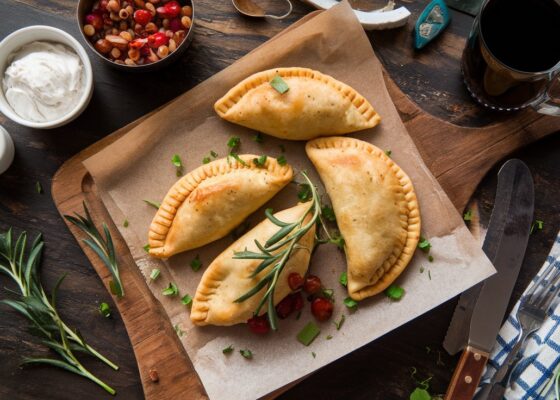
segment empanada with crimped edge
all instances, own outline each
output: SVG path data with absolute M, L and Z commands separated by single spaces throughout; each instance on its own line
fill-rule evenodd
M 420 236 L 420 214 L 416 195 L 411 181 L 404 171 L 380 149 L 369 143 L 349 137 L 332 137 L 316 139 L 307 143 L 306 151 L 317 170 L 331 199 L 339 229 L 345 240 L 345 249 L 347 261 L 348 293 L 356 301 L 379 293 L 386 289 L 404 270 L 412 258 Z
M 245 322 L 252 317 L 260 300 L 266 291 L 266 286 L 260 292 L 240 303 L 234 301 L 249 291 L 270 271 L 271 267 L 267 267 L 254 278 L 249 278 L 251 274 L 263 260 L 233 259 L 234 253 L 246 250 L 260 252 L 255 243 L 256 239 L 262 244 L 280 229 L 267 218 L 231 245 L 212 262 L 204 273 L 196 291 L 193 301 L 190 315 L 192 322 L 196 325 L 220 325 L 227 326 Z M 303 276 L 307 271 L 315 238 L 315 224 L 311 229 L 301 238 L 279 276 L 274 294 L 274 305 L 278 303 L 291 292 L 288 282 L 289 273 L 296 272 Z M 312 202 L 298 204 L 292 208 L 273 214 L 283 222 L 294 222 L 301 218 L 312 205 Z M 311 217 L 311 212 L 303 222 L 308 222 Z M 266 305 L 261 309 L 261 314 L 266 313 Z
M 374 127 L 379 123 L 380 118 L 369 102 L 353 88 L 329 76 L 307 68 L 292 67 L 267 70 L 250 76 L 231 89 L 215 103 L 214 107 L 219 116 L 226 120 L 279 138 L 291 140 L 306 140 L 322 136 L 338 135 Z M 270 83 L 277 74 L 287 83 L 289 90 L 281 95 Z
M 150 226 L 149 233 L 149 254 L 156 257 L 165 258 L 181 252 L 202 246 L 223 237 L 281 190 L 293 178 L 293 171 L 290 165 L 280 165 L 276 159 L 269 157 L 261 168 L 252 161 L 259 156 L 247 154 L 238 156 L 244 161 L 245 165 L 231 157 L 220 159 L 201 166 L 179 179 L 171 188 L 164 199 Z

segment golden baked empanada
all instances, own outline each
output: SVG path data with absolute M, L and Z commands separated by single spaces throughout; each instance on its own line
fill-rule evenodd
M 261 168 L 253 162 L 255 155 L 239 155 L 246 165 L 244 165 L 232 157 L 220 159 L 198 167 L 177 181 L 168 192 L 150 226 L 149 235 L 150 256 L 165 258 L 184 251 L 202 246 L 223 237 L 277 193 L 292 179 L 293 173 L 291 166 L 279 164 L 276 159 L 269 157 Z
M 195 325 L 222 325 L 227 326 L 245 322 L 252 317 L 257 306 L 266 291 L 266 286 L 260 292 L 240 303 L 234 301 L 250 290 L 269 272 L 271 267 L 267 267 L 253 278 L 249 277 L 263 260 L 233 259 L 234 252 L 240 252 L 245 250 L 259 252 L 254 240 L 264 243 L 281 228 L 266 219 L 244 235 L 218 256 L 210 265 L 204 273 L 193 300 L 190 317 Z M 299 246 L 293 251 L 290 258 L 279 276 L 274 294 L 274 305 L 278 303 L 291 292 L 287 279 L 290 273 L 296 272 L 303 276 L 307 271 L 314 242 L 315 225 L 298 242 Z M 278 212 L 274 216 L 284 222 L 294 222 L 301 218 L 313 203 L 309 202 L 299 204 L 292 208 Z M 261 314 L 266 313 L 266 307 L 262 307 Z M 308 215 L 306 223 L 312 216 Z
M 219 116 L 228 121 L 281 138 L 291 140 L 306 140 L 321 136 L 343 134 L 373 127 L 379 123 L 380 118 L 369 102 L 351 87 L 329 76 L 310 69 L 294 67 L 273 69 L 257 73 L 247 78 L 234 87 L 224 96 L 215 103 L 214 107 Z M 281 93 L 272 86 L 271 82 L 278 74 L 289 88 L 285 93 Z
M 358 300 L 380 293 L 390 285 L 403 271 L 411 259 L 416 248 L 420 234 L 420 217 L 417 199 L 410 178 L 382 150 L 369 143 L 348 137 L 331 137 L 317 139 L 307 143 L 306 151 L 319 173 L 332 202 L 339 228 L 345 240 L 348 274 L 348 292 L 353 299 Z

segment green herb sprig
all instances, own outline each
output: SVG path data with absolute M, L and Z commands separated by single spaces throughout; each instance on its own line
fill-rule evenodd
M 265 287 L 268 287 L 253 314 L 258 316 L 265 303 L 267 304 L 267 314 L 270 325 L 273 330 L 277 330 L 277 316 L 274 304 L 274 292 L 280 275 L 294 250 L 298 248 L 298 242 L 319 220 L 321 209 L 320 200 L 315 186 L 305 172 L 300 172 L 309 185 L 311 192 L 311 198 L 310 205 L 302 217 L 295 222 L 289 223 L 281 221 L 272 215 L 272 209 L 267 209 L 264 214 L 274 224 L 281 228 L 263 244 L 254 240 L 260 252 L 244 251 L 234 253 L 234 259 L 242 259 L 263 260 L 249 277 L 253 278 L 266 269 L 271 267 L 264 277 L 250 290 L 235 300 L 236 304 L 242 302 L 257 294 Z M 312 217 L 306 224 L 305 220 L 310 213 Z
M 56 307 L 56 301 L 59 288 L 66 276 L 61 277 L 56 284 L 50 296 L 45 291 L 40 280 L 38 270 L 44 245 L 42 235 L 38 235 L 25 255 L 27 247 L 27 236 L 25 232 L 21 233 L 14 243 L 12 229 L 0 234 L 0 271 L 9 277 L 17 284 L 19 291 L 19 300 L 5 299 L 0 302 L 12 308 L 28 319 L 31 324 L 30 332 L 41 339 L 42 343 L 59 355 L 61 359 L 47 358 L 25 358 L 22 364 L 44 364 L 58 367 L 77 374 L 91 380 L 111 394 L 116 394 L 115 390 L 95 376 L 84 367 L 76 357 L 76 352 L 89 354 L 97 358 L 115 370 L 120 369 L 117 365 L 106 358 L 88 344 L 78 331 L 69 327 L 61 318 Z
M 88 209 L 84 201 L 83 205 L 85 217 L 76 213 L 75 216 L 65 215 L 64 217 L 70 222 L 87 234 L 88 238 L 82 241 L 90 247 L 108 268 L 112 276 L 110 283 L 110 288 L 111 292 L 118 297 L 123 297 L 125 293 L 121 280 L 117 260 L 116 253 L 111 235 L 107 225 L 104 223 L 102 224 L 104 236 L 99 232 L 92 219 Z

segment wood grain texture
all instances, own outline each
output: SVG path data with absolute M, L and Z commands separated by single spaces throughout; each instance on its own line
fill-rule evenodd
M 445 400 L 472 400 L 474 394 L 482 375 L 485 366 L 489 358 L 489 354 L 469 346 L 463 352 L 456 368 L 445 396 Z
M 95 92 L 89 107 L 75 122 L 47 133 L 18 126 L 0 115 L 0 122 L 12 135 L 16 144 L 16 158 L 11 168 L 0 177 L 0 230 L 10 227 L 35 234 L 40 231 L 45 234 L 46 244 L 42 276 L 47 288 L 51 288 L 61 274 L 69 274 L 60 291 L 60 310 L 70 325 L 78 327 L 91 344 L 120 365 L 121 370 L 116 373 L 95 360 L 84 358 L 85 366 L 118 389 L 117 399 L 142 399 L 143 395 L 136 363 L 125 328 L 118 313 L 105 320 L 97 311 L 98 302 L 105 301 L 114 304 L 89 262 L 61 219 L 50 197 L 50 183 L 55 172 L 64 161 L 101 138 L 170 100 L 222 69 L 310 10 L 298 1 L 294 0 L 295 12 L 288 20 L 267 22 L 246 19 L 237 16 L 228 1 L 195 0 L 199 19 L 192 46 L 178 63 L 159 73 L 143 75 L 127 75 L 105 68 L 91 55 L 95 78 Z M 328 399 L 401 400 L 407 398 L 416 385 L 415 380 L 432 376 L 430 392 L 444 394 L 457 358 L 447 356 L 440 346 L 456 300 L 452 300 L 353 353 L 322 369 L 280 397 L 284 400 L 310 398 Z M 461 82 L 458 61 L 472 18 L 453 11 L 453 20 L 446 33 L 421 52 L 413 52 L 411 45 L 411 25 L 396 31 L 368 33 L 378 55 L 399 87 L 427 112 L 448 122 L 477 127 L 507 119 L 510 114 L 495 114 L 481 109 L 471 101 Z M 42 367 L 25 369 L 17 368 L 22 356 L 47 353 L 23 329 L 24 321 L 1 306 L 0 331 L 0 399 L 79 399 L 83 400 L 112 398 L 88 381 L 60 370 Z M 560 135 L 555 135 L 519 151 L 514 156 L 526 162 L 534 174 L 536 194 L 535 217 L 545 221 L 543 230 L 531 236 L 523 266 L 510 303 L 511 307 L 538 268 L 542 265 L 560 225 Z M 0 38 L 18 28 L 33 24 L 48 24 L 62 28 L 78 38 L 79 34 L 73 18 L 75 0 L 32 0 L 18 1 L 0 0 L 2 19 Z M 493 167 L 475 194 L 483 222 L 488 220 L 494 199 L 497 167 Z M 413 13 L 412 22 L 427 1 L 413 1 L 405 4 Z M 0 276 L 0 295 L 5 298 L 4 286 L 11 286 Z M 35 192 L 36 181 L 42 182 L 45 193 L 41 195 Z M 412 366 L 419 372 L 411 378 Z

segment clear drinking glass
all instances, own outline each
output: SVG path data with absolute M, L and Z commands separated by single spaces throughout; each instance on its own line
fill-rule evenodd
M 558 78 L 560 71 L 560 0 L 485 0 L 475 20 L 462 56 L 462 70 L 465 83 L 471 95 L 482 105 L 492 110 L 513 111 L 532 106 L 540 113 L 560 116 L 560 83 Z

